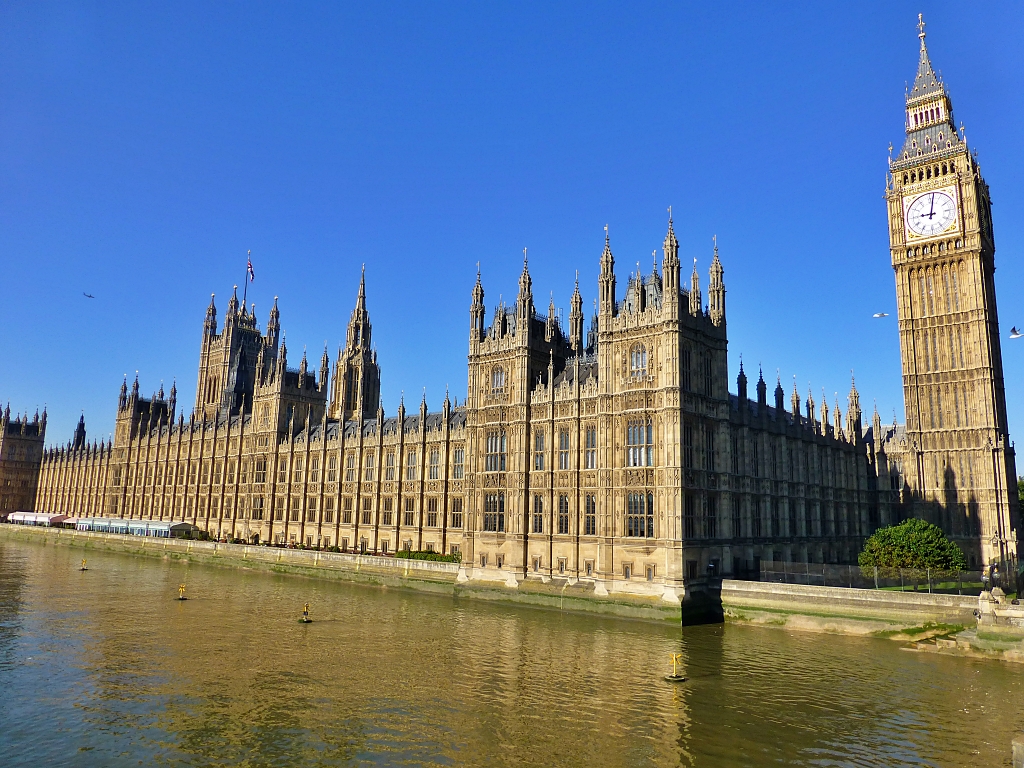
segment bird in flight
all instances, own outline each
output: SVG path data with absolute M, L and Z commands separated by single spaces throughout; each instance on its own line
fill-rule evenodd
M 875 313 L 871 316 L 874 318 L 880 318 L 887 317 L 889 313 L 881 312 L 877 312 L 879 313 Z
M 1022 334 L 1015 326 L 1011 328 L 1010 334 L 1010 338 L 1013 339 L 1021 338 L 1024 334 Z
M 87 293 L 83 292 L 83 296 L 90 299 L 94 299 L 95 297 L 94 295 Z

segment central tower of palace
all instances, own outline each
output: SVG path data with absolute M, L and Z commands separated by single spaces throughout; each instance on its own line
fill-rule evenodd
M 906 139 L 896 158 L 890 158 L 887 198 L 892 266 L 895 271 L 906 419 L 907 448 L 902 468 L 912 515 L 935 521 L 957 540 L 965 551 L 987 562 L 1016 553 L 1017 506 L 1014 451 L 1009 443 L 994 282 L 994 240 L 989 189 L 961 129 L 955 127 L 950 96 L 931 65 L 925 41 L 924 21 L 919 19 L 920 56 L 916 78 L 906 98 Z

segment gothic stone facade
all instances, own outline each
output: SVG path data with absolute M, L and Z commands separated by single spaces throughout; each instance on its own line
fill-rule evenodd
M 12 419 L 9 404 L 0 415 L 0 517 L 18 510 L 32 510 L 36 497 L 40 463 L 43 454 L 47 416 L 45 409 L 41 418 L 37 412 L 30 421 L 27 414 Z
M 332 367 L 325 350 L 318 371 L 289 367 L 276 301 L 264 335 L 251 311 L 232 297 L 220 331 L 212 299 L 203 328 L 196 402 L 189 419 L 176 415 L 175 390 L 148 398 L 122 384 L 114 443 L 49 450 L 43 462 L 37 508 L 74 514 L 189 520 L 216 536 L 384 553 L 400 548 L 461 553 L 467 578 L 506 581 L 559 578 L 594 579 L 598 589 L 676 593 L 687 581 L 708 574 L 742 574 L 763 559 L 853 563 L 865 537 L 878 527 L 912 515 L 926 515 L 945 527 L 976 562 L 1016 553 L 1013 455 L 1007 441 L 995 315 L 987 191 L 965 146 L 950 128 L 942 132 L 942 149 L 925 157 L 907 150 L 892 166 L 890 190 L 908 425 L 863 425 L 858 392 L 852 385 L 845 413 L 792 392 L 788 405 L 779 381 L 770 399 L 762 376 L 751 399 L 742 365 L 732 395 L 728 387 L 725 288 L 717 247 L 712 257 L 705 305 L 697 269 L 683 286 L 678 245 L 670 218 L 660 270 L 630 275 L 620 300 L 608 235 L 600 259 L 597 308 L 585 337 L 583 301 L 577 284 L 565 329 L 554 306 L 538 313 L 526 260 L 513 305 L 498 304 L 488 321 L 479 273 L 470 309 L 467 399 L 460 405 L 446 395 L 441 409 L 385 414 L 379 400 L 380 378 L 362 279 L 344 344 Z M 947 178 L 958 205 L 969 200 L 979 213 L 958 218 L 958 231 L 905 244 L 904 220 L 922 194 Z M 924 352 L 929 333 L 958 328 L 970 358 L 957 372 L 928 368 L 947 353 Z M 939 487 L 935 460 L 956 471 L 957 485 Z M 959 298 L 943 299 L 946 275 L 958 274 Z M 915 86 L 907 110 L 922 108 L 924 95 Z M 907 146 L 925 141 L 910 119 Z M 932 305 L 915 293 L 923 275 Z M 959 423 L 950 406 L 969 408 Z

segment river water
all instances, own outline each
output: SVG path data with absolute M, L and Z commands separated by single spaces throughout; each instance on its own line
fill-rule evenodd
M 0 766 L 116 766 L 159 765 L 231 766 L 408 765 L 499 766 L 1009 766 L 1012 734 L 1024 729 L 1024 667 L 903 651 L 894 641 L 838 637 L 734 625 L 685 628 L 490 604 L 484 602 L 90 551 L 84 573 L 80 549 L 0 540 Z M 684 654 L 686 684 L 664 682 L 672 652 Z M 308 600 L 314 623 L 297 621 Z M 178 584 L 186 583 L 189 600 L 177 601 Z

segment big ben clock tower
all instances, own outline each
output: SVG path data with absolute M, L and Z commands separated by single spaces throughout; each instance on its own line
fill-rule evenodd
M 925 518 L 941 526 L 978 566 L 1017 557 L 1018 510 L 1014 453 L 1008 435 L 994 280 L 994 241 L 989 190 L 962 132 L 956 130 L 949 94 L 931 66 L 925 42 L 924 22 L 919 18 L 920 58 L 916 77 L 906 99 L 906 139 L 896 158 L 891 158 L 887 190 L 892 265 L 895 271 L 906 418 L 907 452 L 903 458 L 907 498 L 913 516 Z

